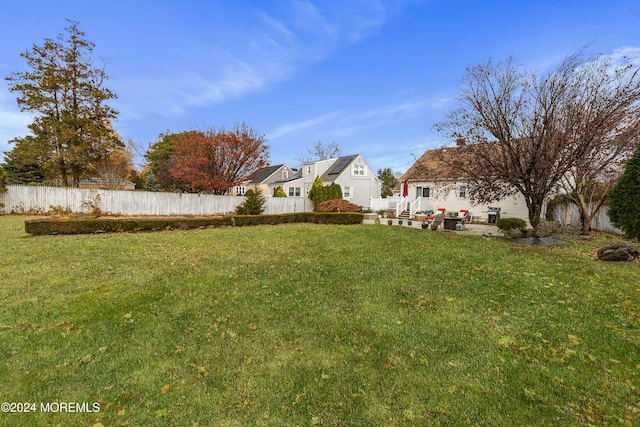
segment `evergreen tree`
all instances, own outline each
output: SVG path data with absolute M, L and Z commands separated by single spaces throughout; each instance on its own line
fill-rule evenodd
M 5 161 L 3 165 L 7 176 L 7 182 L 11 184 L 19 184 L 42 183 L 44 180 L 44 171 L 39 163 L 36 159 L 31 158 L 23 143 L 15 146 L 11 152 L 5 152 Z
M 308 194 L 308 198 L 311 199 L 314 205 L 314 210 L 318 204 L 326 200 L 327 200 L 326 194 L 326 190 L 320 177 L 321 176 L 317 176 L 312 185 L 312 187 Z
M 6 176 L 4 169 L 0 166 L 0 192 L 5 192 L 6 190 L 7 181 Z
M 397 180 L 395 177 L 391 168 L 387 168 L 383 169 L 379 169 L 377 174 L 378 178 L 382 184 L 381 193 L 381 197 L 385 198 L 393 195 L 393 190 L 397 184 Z
M 80 178 L 90 173 L 95 163 L 109 156 L 112 151 L 124 145 L 111 127 L 111 120 L 116 118 L 117 112 L 105 103 L 117 96 L 103 85 L 108 78 L 103 68 L 94 67 L 92 55 L 94 44 L 86 39 L 84 33 L 78 29 L 78 23 L 69 21 L 69 27 L 65 28 L 66 34 L 61 34 L 55 39 L 45 39 L 42 45 L 34 45 L 32 49 L 20 54 L 26 60 L 28 71 L 14 72 L 6 79 L 9 83 L 9 90 L 18 94 L 17 103 L 21 110 L 34 113 L 34 120 L 28 127 L 33 135 L 11 141 L 18 144 L 24 143 L 29 149 L 29 158 L 34 159 L 43 167 L 49 179 L 56 180 L 64 185 L 78 186 Z
M 282 186 L 278 186 L 275 192 L 274 193 L 273 197 L 278 197 L 282 198 L 283 197 L 287 197 L 285 192 Z
M 633 156 L 627 163 L 623 174 L 616 185 L 612 188 L 609 194 L 609 216 L 613 224 L 618 227 L 626 233 L 628 237 L 633 238 L 640 239 L 640 146 L 638 146 Z
M 326 200 L 342 199 L 343 198 L 342 191 L 340 185 L 336 184 L 337 183 L 333 183 L 325 187 L 326 195 Z
M 142 188 L 146 191 L 154 192 L 158 192 L 162 189 L 161 188 L 155 175 L 152 170 L 150 171 L 147 176 L 147 180 L 144 184 Z
M 256 189 L 250 189 L 246 191 L 244 195 L 246 199 L 243 203 L 236 208 L 236 213 L 239 215 L 257 215 L 261 214 L 265 211 L 265 207 L 266 199 L 259 187 L 254 188 Z

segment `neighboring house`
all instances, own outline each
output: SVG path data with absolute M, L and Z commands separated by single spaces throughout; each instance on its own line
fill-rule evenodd
M 464 151 L 466 145 L 461 144 L 456 147 L 428 150 L 417 160 L 401 178 L 401 195 L 405 197 L 404 204 L 400 206 L 400 212 L 406 207 L 411 216 L 417 212 L 437 211 L 440 207 L 446 209 L 447 214 L 453 214 L 463 210 L 468 210 L 472 220 L 486 222 L 489 217 L 489 208 L 500 208 L 500 216 L 520 218 L 528 222 L 528 211 L 525 200 L 520 193 L 490 204 L 474 205 L 469 198 L 469 187 L 464 177 L 458 171 L 453 169 L 446 160 L 447 156 L 458 156 Z
M 116 175 L 112 175 L 108 176 L 94 176 L 79 180 L 79 188 L 90 189 L 121 190 L 131 191 L 135 189 L 135 184 Z
M 273 195 L 277 186 L 272 189 L 269 187 L 273 182 L 285 180 L 289 179 L 294 176 L 295 171 L 284 164 L 268 166 L 259 169 L 252 173 L 248 178 L 237 185 L 231 188 L 229 194 L 236 196 L 242 196 L 248 189 L 259 188 L 264 195 Z
M 381 185 L 375 173 L 369 166 L 361 155 L 355 155 L 304 163 L 297 174 L 290 179 L 273 182 L 269 186 L 271 195 L 277 186 L 282 186 L 286 195 L 294 197 L 307 197 L 315 178 L 319 175 L 325 186 L 334 183 L 341 186 L 344 199 L 348 200 L 352 203 L 365 208 L 369 207 L 371 199 L 380 197 Z

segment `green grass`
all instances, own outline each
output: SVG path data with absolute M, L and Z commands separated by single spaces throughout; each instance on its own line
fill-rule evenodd
M 384 226 L 326 226 L 305 224 L 148 233 L 33 237 L 24 233 L 22 217 L 0 217 L 0 358 L 0 402 L 100 402 L 99 413 L 56 413 L 0 414 L 0 425 L 147 426 L 247 426 L 320 425 L 324 426 L 485 425 L 489 426 L 640 425 L 640 263 L 605 263 L 594 260 L 595 249 L 617 239 L 603 234 L 589 242 L 574 241 L 563 247 L 522 247 L 497 239 Z

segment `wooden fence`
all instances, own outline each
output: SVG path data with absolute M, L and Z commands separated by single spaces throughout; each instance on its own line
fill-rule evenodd
M 207 215 L 224 214 L 234 212 L 236 207 L 244 201 L 244 197 L 210 195 L 206 194 L 172 193 L 136 191 L 120 191 L 16 185 L 8 185 L 6 193 L 0 193 L 0 201 L 4 206 L 0 211 L 4 213 L 31 214 L 40 214 L 55 210 L 64 210 L 76 213 L 91 212 L 97 207 L 103 214 L 120 215 L 153 215 L 157 216 L 174 215 Z M 304 197 L 275 198 L 267 196 L 266 214 L 293 213 L 313 210 L 312 202 Z
M 591 221 L 591 229 L 616 234 L 624 234 L 624 232 L 613 225 L 610 220 L 608 214 L 608 205 L 603 205 Z M 577 207 L 573 204 L 570 203 L 566 206 L 556 206 L 554 212 L 554 219 L 560 221 L 562 225 L 569 224 L 580 225 L 580 216 Z

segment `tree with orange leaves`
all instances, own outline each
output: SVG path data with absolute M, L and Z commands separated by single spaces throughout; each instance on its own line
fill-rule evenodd
M 268 164 L 269 156 L 269 148 L 266 144 L 266 137 L 247 124 L 242 122 L 230 129 L 213 127 L 203 130 L 195 130 L 177 134 L 173 143 L 172 164 L 170 173 L 176 180 L 182 182 L 193 192 L 206 191 L 220 195 L 225 194 L 228 189 L 247 177 L 254 171 Z

